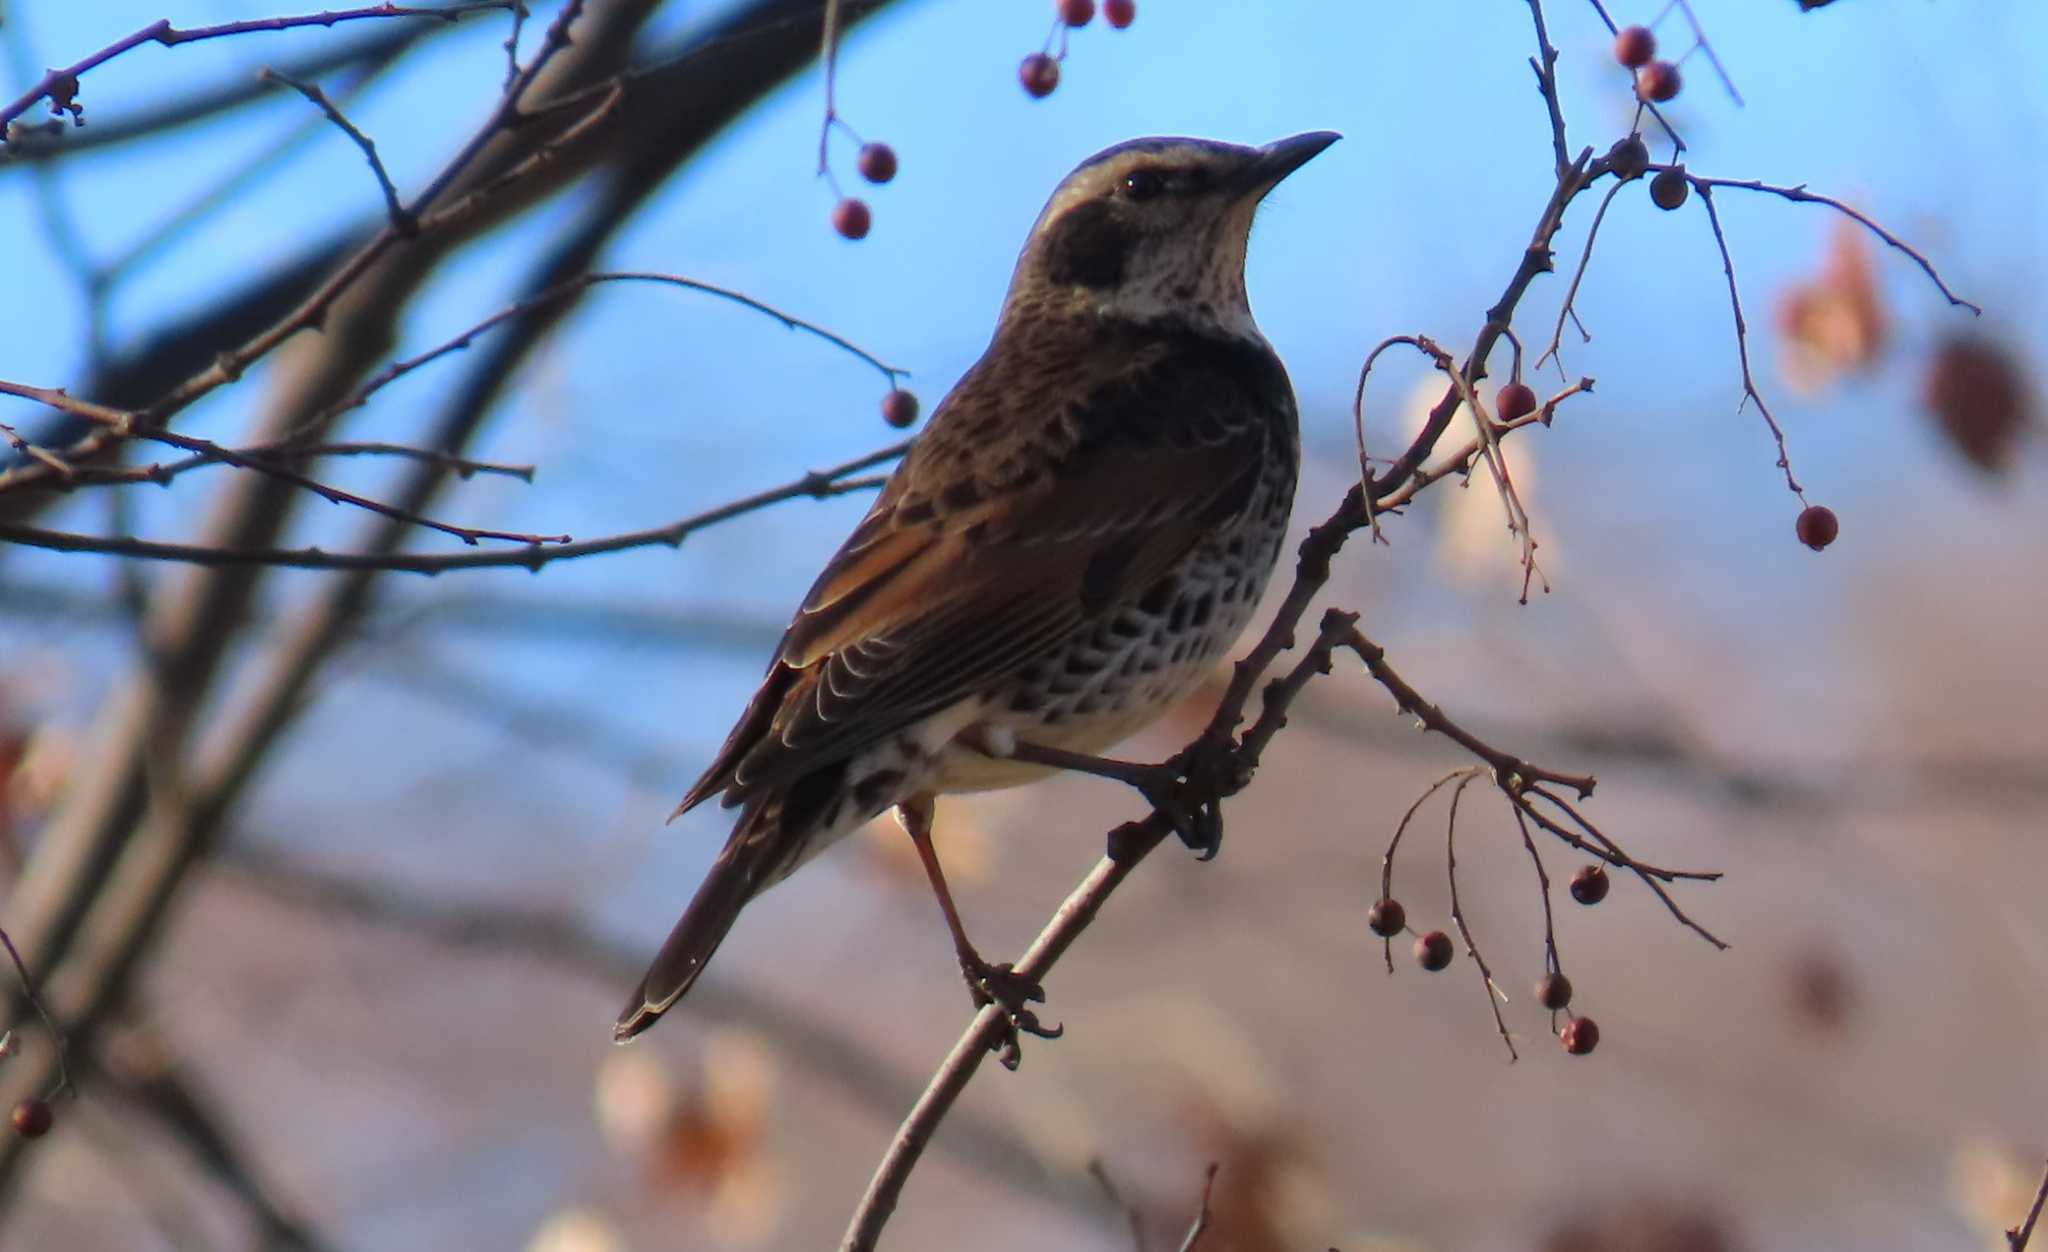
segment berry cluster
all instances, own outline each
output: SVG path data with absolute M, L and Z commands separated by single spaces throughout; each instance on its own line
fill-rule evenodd
M 1665 103 L 1675 98 L 1681 90 L 1682 80 L 1677 66 L 1670 62 L 1655 59 L 1657 48 L 1655 36 L 1646 26 L 1634 25 L 1621 29 L 1616 36 L 1613 51 L 1616 61 L 1635 74 L 1635 93 L 1640 101 L 1655 103 Z
M 1060 65 L 1066 55 L 1068 31 L 1088 26 L 1097 13 L 1097 0 L 1055 0 L 1056 16 L 1052 33 L 1044 48 L 1025 57 L 1019 66 L 1019 81 L 1026 93 L 1033 98 L 1044 98 L 1056 90 L 1060 77 Z M 1100 9 L 1106 24 L 1120 30 L 1129 27 L 1136 18 L 1136 0 L 1101 0 Z M 1058 52 L 1052 52 L 1053 36 L 1058 39 Z
M 860 146 L 856 158 L 856 168 L 862 177 L 872 184 L 880 185 L 890 182 L 897 174 L 898 162 L 893 149 L 885 143 L 865 142 Z M 835 204 L 831 218 L 834 230 L 848 240 L 858 240 L 867 236 L 872 224 L 871 211 L 865 200 L 843 195 Z
M 1551 1013 L 1560 1044 L 1570 1055 L 1585 1055 L 1593 1051 L 1599 1042 L 1599 1028 L 1592 1018 L 1569 1013 L 1559 1026 L 1554 1015 L 1568 1011 L 1574 992 L 1573 984 L 1561 969 L 1553 968 L 1534 985 L 1533 999 Z M 1413 946 L 1413 958 L 1423 970 L 1434 973 L 1446 969 L 1455 957 L 1455 944 L 1444 930 L 1434 930 L 1418 935 Z M 1372 933 L 1388 941 L 1408 930 L 1406 907 L 1391 896 L 1382 896 L 1368 909 L 1367 924 Z M 1609 893 L 1610 881 L 1605 868 L 1597 863 L 1581 867 L 1568 882 L 1571 896 L 1580 904 L 1590 906 L 1600 903 Z M 1523 413 L 1534 410 L 1533 396 Z

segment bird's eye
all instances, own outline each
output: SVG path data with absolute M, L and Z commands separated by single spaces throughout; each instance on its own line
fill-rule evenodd
M 1150 199 L 1158 195 L 1166 189 L 1166 179 L 1157 169 L 1140 168 L 1131 171 L 1125 177 L 1122 184 L 1123 191 L 1132 200 L 1141 201 Z

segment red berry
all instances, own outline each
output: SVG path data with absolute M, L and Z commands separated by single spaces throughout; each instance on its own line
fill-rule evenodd
M 1623 28 L 1616 34 L 1613 51 L 1615 58 L 1622 66 L 1631 69 L 1640 69 L 1649 63 L 1655 55 L 1656 47 L 1655 37 L 1649 29 L 1638 24 Z
M 1591 1053 L 1597 1045 L 1600 1037 L 1599 1028 L 1593 1019 L 1586 1017 L 1571 1017 L 1560 1030 L 1559 1037 L 1566 1051 L 1572 1055 L 1585 1055 Z
M 1824 549 L 1834 542 L 1839 533 L 1839 522 L 1832 510 L 1824 506 L 1809 506 L 1801 511 L 1796 522 L 1796 533 L 1799 540 L 1811 549 L 1818 551 Z
M 1677 67 L 1669 62 L 1654 61 L 1638 71 L 1636 81 L 1636 90 L 1639 98 L 1659 103 L 1668 102 L 1680 92 L 1681 78 Z
M 1060 19 L 1068 26 L 1077 28 L 1085 26 L 1092 20 L 1095 14 L 1095 0 L 1057 0 L 1057 9 Z
M 1589 906 L 1598 904 L 1608 896 L 1610 881 L 1603 866 L 1596 864 L 1583 867 L 1570 880 L 1569 889 L 1572 896 L 1578 903 Z
M 916 396 L 908 390 L 898 388 L 886 393 L 881 404 L 881 410 L 885 420 L 890 426 L 900 429 L 908 427 L 914 423 L 919 413 L 919 403 Z
M 1042 98 L 1050 94 L 1057 86 L 1060 74 L 1058 62 L 1047 53 L 1037 52 L 1026 57 L 1021 64 L 1019 73 L 1020 81 L 1025 91 L 1034 98 Z
M 1374 933 L 1384 938 L 1389 938 L 1402 932 L 1406 925 L 1405 908 L 1395 899 L 1386 896 L 1373 904 L 1368 914 L 1368 926 Z
M 1689 194 L 1689 183 L 1681 167 L 1673 167 L 1661 171 L 1652 178 L 1649 187 L 1651 199 L 1656 206 L 1667 211 L 1676 210 L 1684 204 Z
M 867 204 L 856 198 L 846 198 L 838 202 L 832 213 L 832 225 L 837 232 L 849 240 L 858 240 L 867 236 L 871 226 L 871 214 Z
M 865 143 L 859 150 L 856 163 L 859 173 L 871 183 L 882 184 L 891 181 L 897 172 L 898 166 L 897 158 L 891 147 L 885 143 Z
M 21 1101 L 12 1110 L 11 1123 L 16 1132 L 22 1137 L 31 1139 L 41 1137 L 50 1129 L 53 1123 L 53 1116 L 49 1104 L 43 1099 L 31 1097 Z
M 1432 972 L 1441 971 L 1451 963 L 1454 953 L 1453 942 L 1444 931 L 1431 932 L 1418 938 L 1414 946 L 1414 957 L 1424 970 Z
M 1512 382 L 1500 388 L 1496 398 L 1496 415 L 1499 421 L 1511 421 L 1533 412 L 1537 407 L 1537 397 L 1531 388 L 1521 382 Z
M 1126 29 L 1134 21 L 1136 11 L 1135 0 L 1103 0 L 1102 6 L 1104 19 L 1113 29 Z
M 1536 985 L 1534 995 L 1540 1005 L 1552 1011 L 1562 1010 L 1568 1006 L 1573 993 L 1573 987 L 1569 979 L 1559 971 L 1544 976 Z

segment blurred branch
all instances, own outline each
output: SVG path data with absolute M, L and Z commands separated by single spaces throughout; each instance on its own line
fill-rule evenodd
M 451 22 L 473 13 L 511 8 L 512 0 L 465 0 L 438 7 L 410 7 L 387 3 L 363 8 L 286 17 L 242 20 L 205 27 L 177 28 L 167 19 L 158 20 L 64 68 L 50 70 L 22 95 L 0 109 L 0 146 L 11 143 L 11 123 L 40 101 L 48 99 L 53 113 L 70 113 L 77 125 L 84 126 L 83 106 L 76 102 L 81 75 L 136 48 L 152 43 L 168 46 L 257 32 L 271 32 L 310 26 L 330 27 L 339 23 L 374 18 L 425 18 Z
M 113 1096 L 147 1115 L 173 1137 L 209 1177 L 226 1189 L 254 1220 L 267 1248 L 303 1252 L 322 1252 L 335 1246 L 319 1234 L 281 1198 L 257 1170 L 257 1155 L 239 1140 L 209 1096 L 187 1077 L 187 1070 L 158 1033 L 130 1027 L 118 1039 L 101 1041 L 88 1059 L 93 1080 Z
M 145 761 L 174 753 L 194 739 L 196 713 L 246 612 L 255 583 L 252 569 L 188 574 L 159 597 L 150 621 L 151 658 L 110 700 L 87 755 L 93 769 L 75 781 L 8 907 L 33 925 L 39 959 L 60 964 L 58 1014 L 76 1034 L 88 1034 L 142 961 L 188 871 L 210 854 L 218 830 L 266 753 L 303 705 L 315 674 L 368 610 L 376 571 L 364 569 L 327 581 L 273 649 L 254 661 L 238 702 L 220 710 L 184 785 L 172 791 L 146 786 Z M 567 25 L 583 7 L 571 0 L 485 129 L 490 137 L 472 139 L 412 207 L 452 191 L 451 211 L 473 198 L 462 189 L 500 183 L 505 169 L 536 169 L 517 197 L 497 198 L 442 237 L 416 239 L 374 265 L 356 257 L 320 285 L 282 325 L 302 319 L 305 307 L 329 308 L 318 350 L 291 363 L 257 438 L 320 437 L 302 424 L 345 393 L 388 344 L 397 313 L 441 256 L 470 229 L 522 206 L 566 171 L 560 161 L 533 163 L 532 154 L 563 140 L 496 130 L 556 52 L 570 46 Z M 535 294 L 591 268 L 595 254 L 680 163 L 804 62 L 815 45 L 816 23 L 783 19 L 818 11 L 812 2 L 757 0 L 684 37 L 693 48 L 722 40 L 719 74 L 704 74 L 684 56 L 661 82 L 669 95 L 659 101 L 643 88 L 631 123 L 618 134 L 614 169 L 527 286 Z M 559 309 L 518 319 L 467 375 L 422 446 L 459 456 L 526 354 L 559 319 Z M 565 94 L 614 74 L 631 38 L 651 11 L 652 0 L 599 0 L 545 89 Z M 293 497 L 266 477 L 238 476 L 215 510 L 205 546 L 246 550 L 271 546 Z M 449 478 L 446 469 L 422 462 L 396 491 L 397 506 L 418 512 Z M 394 552 L 410 529 L 388 519 L 374 519 L 362 555 Z M 215 385 L 221 361 L 158 400 L 158 409 Z M 0 1140 L 0 1186 L 14 1178 L 20 1145 Z M 261 348 L 275 327 L 228 354 L 229 366 Z M 619 92 L 613 90 L 579 125 L 613 111 Z M 772 34 L 738 43 L 728 37 L 759 25 Z M 37 1071 L 24 1065 L 3 1079 L 23 1082 Z
M 642 973 L 644 953 L 637 944 L 606 937 L 560 907 L 459 900 L 440 888 L 419 888 L 316 866 L 291 855 L 237 843 L 224 848 L 212 863 L 212 873 L 241 888 L 327 918 L 385 928 L 455 952 L 514 954 L 608 988 Z M 915 1095 L 917 1086 L 860 1038 L 835 1031 L 808 1009 L 785 1007 L 734 982 L 710 980 L 692 992 L 707 1019 L 740 1023 L 774 1040 L 776 1047 L 886 1124 Z M 1058 1167 L 1003 1124 L 969 1112 L 949 1125 L 949 1144 L 955 1156 L 1016 1191 L 1092 1212 L 1087 1175 Z

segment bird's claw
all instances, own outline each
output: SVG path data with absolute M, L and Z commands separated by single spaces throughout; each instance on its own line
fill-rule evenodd
M 1046 1000 L 1042 983 L 1017 973 L 1011 963 L 990 964 L 978 961 L 972 965 L 963 964 L 963 972 L 977 1008 L 995 1005 L 1004 1011 L 1004 1028 L 990 1043 L 990 1051 L 998 1052 L 1003 1065 L 1014 1072 L 1021 1063 L 1021 1034 L 1027 1034 L 1044 1039 L 1057 1039 L 1065 1033 L 1062 1025 L 1045 1027 L 1029 1004 Z
M 1160 766 L 1154 782 L 1140 787 L 1144 795 L 1168 821 L 1184 844 L 1198 853 L 1198 860 L 1211 860 L 1219 853 L 1222 838 L 1221 799 L 1244 785 L 1230 742 L 1204 737 Z

